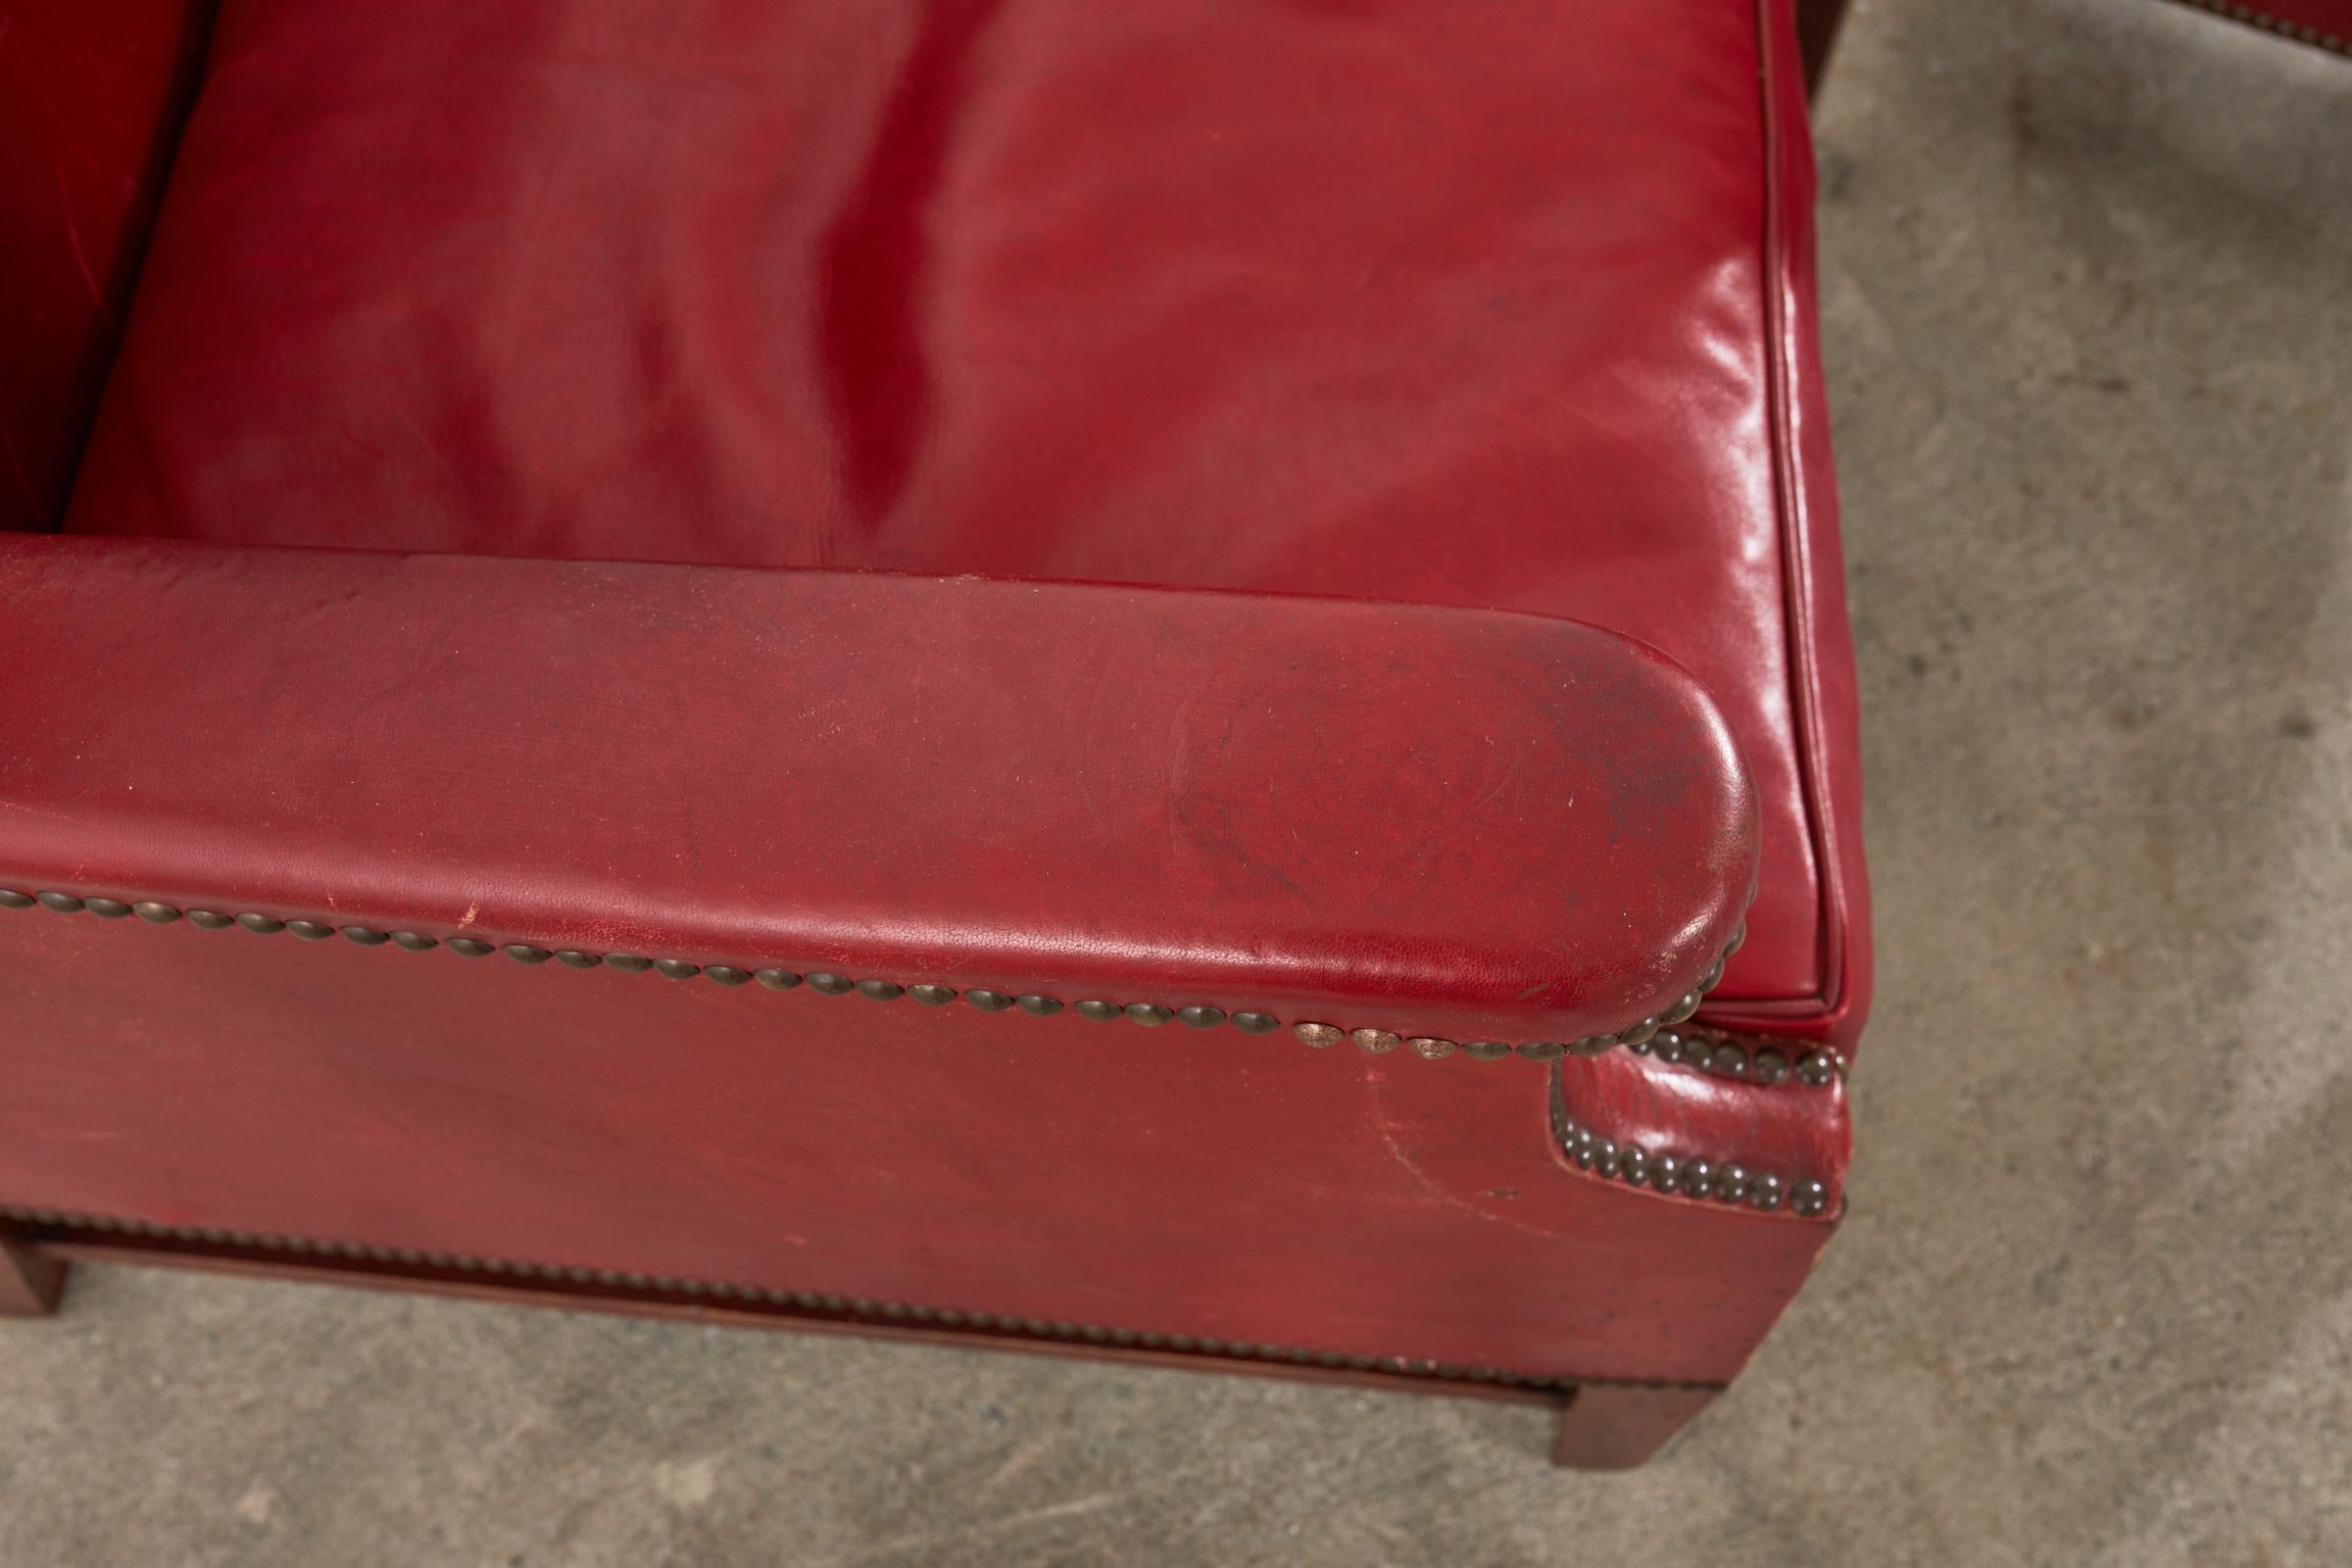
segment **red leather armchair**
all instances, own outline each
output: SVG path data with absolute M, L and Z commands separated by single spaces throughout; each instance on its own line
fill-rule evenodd
M 219 7 L 8 7 L 0 56 L 8 518 L 0 543 L 0 1301 L 42 1310 L 73 1256 L 198 1264 L 760 1324 L 869 1332 L 1565 1404 L 1563 1460 L 1637 1463 L 1737 1372 L 1798 1287 L 1840 1213 L 1849 1137 L 1842 1087 L 1869 993 L 1852 691 L 1812 309 L 1808 156 L 1794 29 L 1781 0 L 1611 0 L 1374 15 L 1239 4 L 642 5 L 622 0 L 379 8 L 229 0 Z

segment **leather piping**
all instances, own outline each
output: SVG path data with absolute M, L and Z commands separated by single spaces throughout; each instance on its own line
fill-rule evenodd
M 1809 521 L 1796 476 L 1789 410 L 1792 402 L 1787 313 L 1788 265 L 1781 162 L 1784 136 L 1779 106 L 1780 78 L 1784 71 L 1775 20 L 1782 0 L 1758 0 L 1756 13 L 1764 172 L 1763 295 L 1761 302 L 1765 336 L 1767 422 L 1770 430 L 1783 582 L 1790 708 L 1801 760 L 1799 772 L 1816 864 L 1820 984 L 1817 998 L 1741 1000 L 1733 1005 L 1743 1011 L 1770 1012 L 1794 1007 L 1804 1015 L 1835 1014 L 1843 1002 L 1845 985 L 1844 922 L 1846 913 L 1835 827 L 1826 798 L 1828 761 L 1822 733 L 1818 672 L 1812 650 L 1813 621 L 1807 553 L 1801 544 Z
M 631 973 L 653 968 L 677 981 L 701 976 L 730 988 L 754 981 L 770 990 L 809 989 L 830 996 L 859 995 L 884 1004 L 905 997 L 935 1007 L 960 999 L 985 1012 L 1018 1009 L 1041 1018 L 1062 1011 L 1066 1004 L 1054 997 L 973 988 L 960 992 L 944 984 L 852 977 L 828 971 L 800 972 L 771 967 L 749 969 L 725 964 L 509 943 L 500 947 L 475 937 L 437 938 L 416 932 L 245 912 L 233 914 L 144 900 L 132 902 L 48 890 L 30 894 L 0 888 L 0 909 L 42 907 L 61 914 L 86 911 L 111 920 L 136 914 L 146 923 L 164 925 L 186 919 L 201 929 L 239 928 L 265 936 L 284 931 L 314 942 L 341 936 L 362 947 L 393 945 L 417 953 L 443 947 L 466 957 L 482 957 L 501 951 L 518 962 L 537 966 L 553 959 L 574 970 L 609 967 Z M 1514 1054 L 1544 1062 L 1569 1054 L 1594 1057 L 1620 1046 L 1640 1049 L 1664 1029 L 1690 1018 L 1745 937 L 1742 925 L 1695 987 L 1663 1011 L 1612 1032 L 1566 1042 L 1457 1042 L 1373 1027 L 1347 1029 L 1317 1021 L 1296 1021 L 1291 1030 L 1303 1044 L 1319 1049 L 1349 1040 L 1369 1054 L 1385 1054 L 1402 1044 L 1423 1059 L 1438 1060 L 1458 1051 L 1476 1059 L 1497 1059 Z M 1245 1033 L 1265 1034 L 1283 1026 L 1274 1014 L 1247 1009 L 1229 1014 L 1222 1008 L 1197 1004 L 1176 1006 L 1086 999 L 1074 1004 L 1078 1015 L 1105 1022 L 1119 1018 L 1150 1028 L 1175 1020 L 1201 1031 L 1230 1021 Z
M 1395 1355 L 1371 1355 L 1030 1318 L 833 1294 L 764 1288 L 726 1282 L 561 1265 L 223 1229 L 174 1226 L 135 1219 L 4 1205 L 0 1218 L 30 1244 L 122 1235 L 192 1249 L 237 1250 L 466 1276 L 488 1283 L 503 1278 L 577 1287 L 631 1300 L 665 1301 L 677 1305 L 737 1303 L 886 1327 L 920 1327 L 1227 1360 L 1238 1359 L 1380 1373 L 1432 1382 L 1476 1383 L 1564 1395 L 1580 1385 L 1598 1385 L 1682 1390 L 1718 1390 L 1721 1384 L 1535 1374 Z

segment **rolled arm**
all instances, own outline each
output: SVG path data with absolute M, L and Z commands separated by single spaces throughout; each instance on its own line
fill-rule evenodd
M 1359 1031 L 1436 1046 L 1596 1046 L 1688 1008 L 1735 938 L 1757 867 L 1753 792 L 1724 722 L 1688 674 L 1647 648 L 1585 625 L 1516 614 L 1372 603 L 981 579 L 270 550 L 20 535 L 0 537 L 0 889 L 305 924 L 368 942 L 387 932 L 585 961 L 652 957 L 729 982 L 769 969 L 996 1005 L 1070 1004 Z

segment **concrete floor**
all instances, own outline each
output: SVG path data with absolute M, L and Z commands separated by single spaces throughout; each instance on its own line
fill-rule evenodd
M 2352 1085 L 2339 1025 L 2352 1004 L 2352 65 L 2141 0 L 1862 0 L 1823 112 L 1824 290 L 1865 698 L 1884 989 L 1855 1091 L 1861 1131 L 1853 1213 L 1816 1280 L 1737 1389 L 1660 1463 L 1627 1478 L 1553 1473 L 1540 1412 L 971 1354 L 684 1329 L 143 1272 L 85 1269 L 62 1318 L 0 1332 L 0 1564 L 1389 1563 L 2263 1565 L 2352 1562 Z

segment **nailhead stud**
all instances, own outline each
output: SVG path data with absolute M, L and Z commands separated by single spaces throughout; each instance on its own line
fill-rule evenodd
M 537 965 L 553 957 L 567 967 L 583 969 L 603 965 L 633 973 L 651 967 L 675 980 L 706 974 L 719 985 L 736 986 L 757 978 L 768 990 L 788 990 L 804 983 L 825 995 L 842 995 L 853 989 L 878 1002 L 908 995 L 930 1006 L 956 1000 L 955 988 L 928 982 L 909 987 L 879 979 L 857 980 L 831 971 L 802 975 L 773 967 L 751 971 L 730 965 L 702 966 L 684 959 L 548 949 L 515 942 L 502 949 L 518 962 Z M 427 935 L 357 925 L 341 927 L 301 917 L 285 922 L 255 910 L 233 915 L 141 900 L 136 906 L 102 896 L 85 899 L 54 889 L 30 895 L 0 889 L 0 907 L 24 907 L 36 903 L 63 913 L 87 909 L 109 919 L 134 914 L 155 924 L 182 919 L 211 930 L 233 923 L 262 935 L 288 929 L 305 940 L 319 941 L 340 934 L 359 947 L 391 943 L 418 953 L 442 944 Z M 1569 1044 L 1537 1041 L 1514 1048 L 1497 1041 L 1455 1042 L 1366 1026 L 1349 1031 L 1312 1021 L 1292 1026 L 1298 1040 L 1319 1050 L 1348 1038 L 1369 1054 L 1384 1055 L 1403 1044 L 1425 1059 L 1442 1059 L 1458 1050 L 1478 1060 L 1517 1055 L 1547 1062 L 1567 1054 L 1597 1054 L 1622 1042 L 1641 1047 L 1669 1023 L 1687 1016 L 1695 997 L 1686 995 L 1669 1013 L 1646 1019 L 1615 1036 L 1590 1036 Z M 1075 1004 L 1081 1015 L 1100 1020 L 1122 1017 L 1149 1028 L 1179 1018 L 1190 1027 L 1208 1030 L 1229 1020 L 1246 1033 L 1269 1033 L 1282 1026 L 1273 1015 L 1252 1010 L 1232 1014 L 1204 1003 L 1174 1008 L 1155 1003 L 1119 1004 L 1088 999 Z M 1035 993 L 1014 997 L 978 988 L 964 997 L 982 1010 L 997 1011 L 1016 1004 L 1036 1017 L 1061 1011 L 1060 1001 Z M 1796 1065 L 1796 1074 L 1810 1082 L 1834 1079 L 1842 1064 L 1829 1053 L 1814 1052 Z M 473 937 L 454 937 L 445 944 L 462 956 L 478 957 L 500 949 Z M 1745 1051 L 1727 1043 L 1716 1054 L 1738 1074 L 1749 1071 Z M 1761 1052 L 1753 1071 L 1769 1082 L 1785 1057 Z M 1669 1030 L 1657 1054 L 1666 1058 L 1679 1039 Z M 1720 959 L 1706 984 L 1720 976 Z

